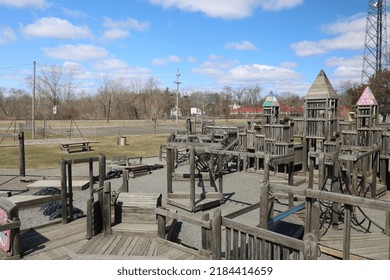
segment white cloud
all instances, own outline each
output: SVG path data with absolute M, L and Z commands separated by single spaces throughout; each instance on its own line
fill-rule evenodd
M 216 55 L 210 55 L 207 61 L 203 62 L 200 66 L 193 69 L 192 70 L 193 73 L 200 74 L 204 75 L 210 78 L 219 80 L 224 74 L 227 70 L 232 68 L 239 64 L 239 61 L 235 60 L 227 60 L 224 58 L 220 56 Z
M 210 17 L 229 19 L 239 19 L 251 16 L 256 9 L 260 9 L 276 11 L 295 7 L 303 3 L 303 0 L 230 0 L 227 5 L 226 0 L 212 0 L 214 1 L 206 0 L 148 0 L 153 4 L 162 6 L 167 9 L 170 8 L 178 8 L 178 9 L 190 12 L 200 12 L 205 14 Z
M 95 59 L 103 58 L 108 56 L 108 52 L 103 48 L 92 45 L 85 44 L 75 45 L 69 44 L 61 45 L 55 48 L 43 48 L 44 54 L 49 57 L 56 59 L 67 60 L 74 60 L 79 61 Z
M 291 69 L 297 67 L 298 65 L 297 63 L 288 61 L 284 61 L 286 62 L 282 62 L 279 67 L 284 68 Z
M 62 6 L 62 10 L 65 15 L 70 17 L 77 18 L 86 18 L 90 17 L 89 15 L 82 11 L 78 10 L 73 10 L 63 7 Z
M 103 39 L 106 40 L 114 40 L 123 38 L 127 38 L 128 37 L 130 33 L 128 30 L 120 29 L 112 29 L 105 31 L 103 35 Z
M 150 27 L 150 23 L 148 22 L 141 22 L 135 19 L 131 18 L 129 18 L 125 20 L 114 20 L 108 17 L 104 17 L 103 22 L 103 27 L 107 29 L 104 33 L 102 39 L 105 40 L 111 40 L 125 38 L 129 36 L 131 30 L 141 31 L 145 31 L 149 29 Z
M 259 1 L 260 3 L 260 7 L 265 10 L 276 11 L 294 8 L 295 7 L 299 5 L 303 4 L 304 0 L 262 0 L 264 1 Z
M 130 29 L 140 31 L 145 31 L 149 29 L 150 27 L 150 23 L 148 22 L 141 22 L 135 19 L 131 18 L 129 18 L 125 20 L 114 20 L 108 17 L 104 17 L 103 22 L 103 27 L 110 29 L 120 28 L 123 29 Z
M 360 15 L 355 16 L 329 24 L 322 26 L 321 30 L 325 33 L 336 36 L 316 41 L 305 40 L 291 44 L 291 48 L 293 48 L 298 56 L 307 56 L 323 54 L 336 50 L 356 50 L 363 49 L 364 45 L 366 18 L 359 14 Z
M 328 58 L 325 62 L 326 65 L 330 67 L 339 66 L 344 65 L 342 66 L 355 67 L 361 67 L 362 69 L 363 61 L 363 57 L 360 55 L 356 56 L 350 57 L 349 58 L 341 57 L 332 57 Z
M 151 63 L 154 65 L 165 65 L 171 63 L 179 63 L 185 61 L 189 63 L 194 63 L 196 60 L 192 57 L 186 57 L 188 58 L 178 56 L 176 55 L 172 55 L 165 58 L 159 58 L 153 59 Z
M 98 62 L 93 66 L 99 72 L 99 76 L 102 77 L 114 79 L 121 79 L 138 78 L 139 76 L 150 75 L 150 69 L 143 67 L 135 67 L 131 66 L 126 62 L 118 59 L 112 58 L 114 59 L 105 59 Z
M 37 8 L 44 8 L 48 5 L 47 4 L 45 0 L 0 0 L 0 6 L 4 6 L 16 8 L 28 8 L 32 7 Z
M 0 45 L 3 45 L 15 40 L 16 40 L 16 35 L 13 29 L 9 27 L 4 26 L 0 26 Z
M 225 45 L 225 49 L 230 49 L 242 51 L 249 50 L 257 50 L 257 47 L 252 43 L 248 41 L 243 41 L 239 42 L 232 42 L 228 43 Z
M 336 67 L 333 74 L 333 79 L 335 83 L 339 83 L 345 81 L 353 81 L 360 82 L 362 75 L 363 57 L 359 55 L 352 57 L 348 58 L 342 57 L 332 57 L 326 60 L 325 64 L 330 67 Z
M 87 26 L 77 26 L 66 20 L 58 18 L 52 17 L 45 17 L 38 20 L 31 24 L 26 25 L 21 27 L 21 31 L 25 36 L 30 37 L 43 37 L 50 38 L 69 39 L 94 38 L 91 32 Z
M 287 64 L 289 67 L 263 65 L 259 64 L 254 64 L 242 65 L 236 60 L 227 60 L 219 56 L 211 55 L 208 60 L 201 64 L 201 66 L 193 69 L 192 72 L 198 74 L 204 75 L 222 85 L 243 84 L 251 85 L 256 83 L 261 85 L 268 84 L 272 84 L 273 87 L 300 82 L 302 78 L 300 74 L 291 69 L 295 64 L 290 62 Z
M 240 65 L 236 67 L 229 70 L 226 76 L 221 79 L 222 82 L 225 83 L 229 81 L 235 81 L 238 83 L 250 83 L 269 84 L 290 83 L 297 80 L 301 79 L 301 75 L 298 73 L 290 69 L 272 66 L 267 65 L 253 64 L 248 65 Z

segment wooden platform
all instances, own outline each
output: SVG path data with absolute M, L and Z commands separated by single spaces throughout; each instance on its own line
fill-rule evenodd
M 42 204 L 53 201 L 61 200 L 61 195 L 15 195 L 7 198 L 8 199 L 14 203 L 18 205 L 18 207 L 20 210 L 29 208 L 38 207 L 42 206 Z
M 135 236 L 115 235 L 109 235 L 99 234 L 90 239 L 86 239 L 86 218 L 81 218 L 67 224 L 57 223 L 29 230 L 23 233 L 21 237 L 22 259 L 29 260 L 47 260 L 70 259 L 104 260 L 127 259 L 176 259 L 180 260 L 201 259 L 208 258 L 201 255 L 198 251 L 158 238 L 152 238 Z
M 54 187 L 60 189 L 61 189 L 61 181 L 59 180 L 39 180 L 35 182 L 27 185 L 26 187 L 30 190 L 39 190 L 43 188 L 50 187 Z M 72 189 L 75 190 L 83 190 L 88 188 L 89 186 L 89 180 L 72 180 Z
M 350 251 L 351 255 L 351 259 L 374 259 L 378 260 L 383 259 L 389 259 L 389 245 L 390 239 L 387 235 L 380 233 L 373 233 L 351 232 L 351 247 Z M 343 254 L 343 230 L 337 231 L 332 231 L 328 234 L 322 237 L 319 243 L 321 251 L 322 252 L 337 258 L 342 258 Z
M 191 212 L 195 212 L 204 210 L 219 206 L 219 205 L 224 203 L 224 197 L 223 193 L 212 192 L 204 193 L 195 193 L 195 204 L 193 208 L 191 205 L 190 196 L 188 193 L 176 192 L 174 193 L 169 193 L 166 202 L 171 205 L 184 209 Z
M 207 259 L 196 251 L 174 243 L 158 238 L 148 238 L 136 236 L 110 235 L 105 236 L 101 234 L 94 237 L 85 244 L 72 258 L 89 259 L 134 259 L 159 259 L 182 260 Z

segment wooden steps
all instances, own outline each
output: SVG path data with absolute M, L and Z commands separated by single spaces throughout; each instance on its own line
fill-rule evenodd
M 156 237 L 158 232 L 158 227 L 156 218 L 155 209 L 161 205 L 162 194 L 144 193 L 127 193 L 123 192 L 118 195 L 115 207 L 115 225 L 111 229 L 113 234 L 131 235 Z

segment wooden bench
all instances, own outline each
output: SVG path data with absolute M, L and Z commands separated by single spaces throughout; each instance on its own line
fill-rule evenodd
M 118 195 L 115 206 L 115 224 L 112 228 L 112 233 L 116 234 L 144 236 L 157 236 L 158 232 L 158 225 L 157 223 L 155 209 L 161 205 L 162 195 L 153 193 L 131 193 L 123 192 Z
M 68 153 L 77 152 L 91 151 L 92 148 L 91 143 L 95 143 L 97 142 L 85 141 L 81 141 L 77 142 L 71 142 L 63 143 L 59 144 L 61 145 L 60 149 L 63 151 L 67 151 Z

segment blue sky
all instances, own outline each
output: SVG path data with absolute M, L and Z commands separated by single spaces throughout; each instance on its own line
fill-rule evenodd
M 335 89 L 344 81 L 360 81 L 363 61 L 364 41 L 368 4 L 368 0 L 331 0 L 325 1 L 303 0 L 150 0 L 112 1 L 98 0 L 90 1 L 70 0 L 62 1 L 40 0 L 0 0 L 0 87 L 11 87 L 28 89 L 25 80 L 32 72 L 32 62 L 36 60 L 38 69 L 47 65 L 59 65 L 73 69 L 78 89 L 92 94 L 107 79 L 119 80 L 133 87 L 153 77 L 161 88 L 175 88 L 176 72 L 180 71 L 181 90 L 191 93 L 196 90 L 221 90 L 224 86 L 241 87 L 260 85 L 263 89 L 263 97 L 271 90 L 277 93 L 290 92 L 305 95 L 320 70 L 324 69 Z

